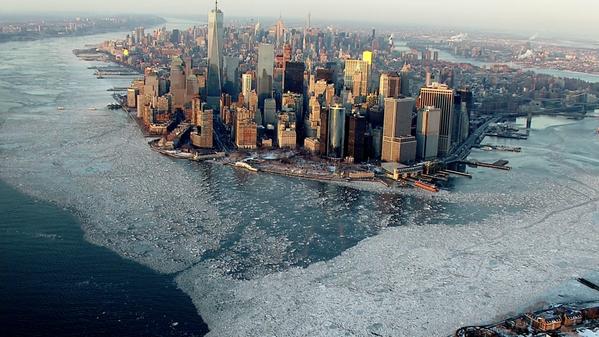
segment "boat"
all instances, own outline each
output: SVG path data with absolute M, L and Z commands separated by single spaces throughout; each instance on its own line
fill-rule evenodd
M 90 107 L 90 108 L 87 109 L 93 111 L 97 110 L 98 109 L 94 107 Z
M 61 106 L 57 107 L 58 112 L 59 111 L 61 111 L 65 110 L 65 108 Z

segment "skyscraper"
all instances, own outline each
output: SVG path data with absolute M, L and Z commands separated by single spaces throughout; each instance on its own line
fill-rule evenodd
M 417 158 L 424 160 L 432 160 L 436 158 L 438 153 L 439 130 L 441 114 L 441 110 L 434 107 L 424 107 L 423 109 L 419 109 L 417 120 L 417 131 L 416 135 L 417 141 Z
M 406 97 L 411 96 L 410 91 L 410 80 L 409 76 L 410 72 L 410 66 L 406 64 L 402 67 L 402 68 L 400 72 L 400 83 L 401 87 L 400 89 L 401 95 Z
M 368 51 L 364 51 L 362 56 L 362 60 L 366 62 L 371 66 L 372 65 L 373 53 L 374 52 L 370 51 L 366 50 Z
M 139 45 L 141 45 L 144 37 L 145 37 L 144 28 L 145 27 L 139 27 L 135 29 L 135 43 Z
M 239 74 L 239 67 L 240 61 L 238 57 L 230 56 L 225 56 L 223 66 L 223 91 L 230 95 L 233 99 L 237 99 L 239 92 L 238 88 Z
M 343 158 L 344 154 L 344 150 L 343 147 L 344 143 L 345 127 L 345 108 L 341 105 L 337 104 L 329 108 L 331 109 L 329 110 L 328 127 L 328 137 L 327 156 L 334 158 Z
M 365 160 L 367 156 L 366 135 L 368 127 L 367 119 L 363 116 L 359 115 L 352 115 L 347 117 L 346 124 L 347 131 L 346 133 L 347 139 L 345 140 L 346 146 L 346 156 L 353 157 L 355 163 L 359 163 Z
M 184 70 L 185 66 L 181 58 L 177 56 L 172 59 L 170 73 L 170 91 L 173 97 L 173 104 L 175 108 L 183 108 L 185 103 L 186 87 L 186 78 Z
M 452 144 L 452 125 L 454 121 L 454 90 L 445 85 L 437 83 L 432 83 L 431 85 L 421 88 L 417 106 L 420 109 L 429 106 L 435 107 L 441 110 L 440 126 L 439 131 L 439 143 L 438 156 L 445 156 L 448 154 Z
M 266 125 L 265 126 L 269 124 L 274 125 L 276 125 L 277 121 L 277 114 L 276 103 L 275 99 L 271 98 L 268 98 L 263 101 L 264 106 L 263 109 L 263 125 Z
M 258 62 L 256 71 L 257 77 L 257 92 L 259 100 L 259 107 L 261 110 L 264 106 L 264 99 L 272 97 L 274 65 L 274 46 L 271 44 L 263 44 L 265 43 L 259 45 L 258 52 Z
M 401 81 L 400 76 L 396 73 L 384 73 L 380 75 L 379 94 L 379 104 L 383 105 L 385 101 L 385 98 L 394 97 L 399 97 L 401 94 Z
M 242 75 L 242 92 L 244 99 L 244 105 L 248 105 L 252 88 L 252 74 L 250 73 L 246 73 Z
M 389 162 L 410 163 L 415 161 L 416 153 L 416 141 L 415 137 L 411 135 L 412 115 L 412 111 L 416 101 L 412 98 L 386 98 L 385 101 L 383 130 L 382 156 L 382 160 Z
M 224 43 L 224 35 L 223 12 L 218 9 L 218 4 L 216 1 L 215 8 L 208 14 L 208 73 L 206 93 L 207 93 L 207 102 L 210 107 L 214 109 L 219 109 L 220 105 L 219 104 L 222 88 L 222 80 L 223 58 L 222 50 Z
M 345 60 L 344 81 L 344 86 L 348 89 L 353 90 L 355 86 L 354 84 L 354 80 L 357 79 L 365 81 L 366 88 L 369 81 L 369 71 L 370 67 L 367 61 L 359 60 Z M 354 96 L 359 96 L 361 93 L 353 92 Z M 363 87 L 362 85 L 359 85 L 359 89 Z
M 283 44 L 284 40 L 285 27 L 282 19 L 280 17 L 279 19 L 276 23 L 274 29 L 275 27 L 275 34 L 277 46 L 279 46 L 279 47 Z
M 199 96 L 192 99 L 192 123 L 197 126 L 197 131 L 191 133 L 190 137 L 194 146 L 201 148 L 213 148 L 213 110 L 207 108 L 205 103 L 201 103 Z
M 383 135 L 386 137 L 395 137 L 411 135 L 412 116 L 412 112 L 416 101 L 412 98 L 386 98 L 384 106 L 384 128 Z
M 290 92 L 297 94 L 304 94 L 304 76 L 305 66 L 303 62 L 287 62 L 285 67 L 283 80 L 284 84 L 283 89 L 284 93 Z

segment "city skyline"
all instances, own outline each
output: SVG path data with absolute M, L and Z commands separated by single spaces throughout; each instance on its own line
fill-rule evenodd
M 548 35 L 524 27 L 574 31 L 587 22 L 574 12 L 590 1 L 575 0 L 555 6 L 535 0 L 481 0 L 313 1 L 168 1 L 56 0 L 51 7 L 40 0 L 6 0 L 22 10 L 37 2 L 39 16 L 0 14 L 0 211 L 4 216 L 0 224 L 0 297 L 8 310 L 1 311 L 0 321 L 6 336 L 149 336 L 412 336 L 506 337 L 543 336 L 599 337 L 599 147 L 599 43 Z M 481 25 L 492 16 L 496 30 L 443 28 L 453 25 Z M 68 7 L 71 14 L 51 14 Z M 98 13 L 104 7 L 119 14 Z M 74 12 L 85 5 L 88 14 Z
M 478 29 L 537 34 L 544 36 L 572 36 L 595 40 L 599 29 L 584 23 L 594 21 L 594 15 L 599 9 L 599 3 L 587 0 L 576 0 L 543 6 L 541 1 L 530 1 L 524 4 L 515 0 L 497 0 L 485 1 L 484 6 L 474 0 L 456 0 L 449 6 L 439 0 L 414 1 L 404 0 L 389 2 L 382 0 L 368 2 L 374 10 L 364 11 L 363 5 L 357 1 L 346 1 L 336 0 L 323 3 L 313 0 L 308 0 L 282 4 L 273 0 L 257 0 L 248 6 L 233 2 L 221 1 L 220 7 L 225 8 L 229 18 L 244 17 L 270 18 L 279 16 L 290 19 L 301 19 L 310 12 L 313 22 L 324 20 L 331 22 L 338 21 L 357 21 L 372 24 L 406 26 L 406 25 L 452 27 L 456 29 Z M 156 0 L 146 0 L 143 7 L 136 3 L 108 0 L 82 3 L 74 0 L 63 0 L 53 1 L 51 6 L 36 0 L 5 0 L 3 6 L 5 15 L 12 13 L 58 14 L 62 12 L 99 13 L 155 14 L 164 16 L 189 15 L 196 13 L 199 19 L 205 20 L 205 13 L 215 5 L 213 1 L 198 2 L 186 0 L 176 0 L 166 3 Z M 441 8 L 436 12 L 432 12 L 430 8 Z

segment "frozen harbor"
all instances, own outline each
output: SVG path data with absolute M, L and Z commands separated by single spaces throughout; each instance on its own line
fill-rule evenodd
M 96 80 L 85 62 L 77 60 L 70 50 L 110 37 L 100 36 L 4 44 L 0 56 L 0 178 L 20 190 L 70 209 L 83 222 L 86 239 L 158 271 L 171 274 L 192 299 L 214 336 L 344 336 L 349 335 L 444 336 L 463 325 L 486 323 L 544 302 L 599 298 L 599 294 L 572 281 L 579 276 L 599 279 L 599 139 L 593 132 L 599 125 L 594 117 L 581 121 L 545 117 L 535 118 L 529 141 L 489 141 L 496 144 L 522 146 L 522 153 L 473 152 L 472 158 L 486 161 L 507 158 L 514 170 L 507 172 L 473 168 L 474 180 L 454 179 L 450 191 L 435 195 L 414 191 L 398 193 L 380 188 L 355 189 L 340 185 L 254 174 L 216 165 L 174 161 L 152 152 L 134 123 L 121 112 L 101 108 L 111 101 L 107 88 L 128 85 L 119 79 Z

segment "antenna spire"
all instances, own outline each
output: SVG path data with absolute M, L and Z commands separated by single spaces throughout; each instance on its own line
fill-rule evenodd
M 215 10 L 218 11 L 218 0 L 215 0 Z

